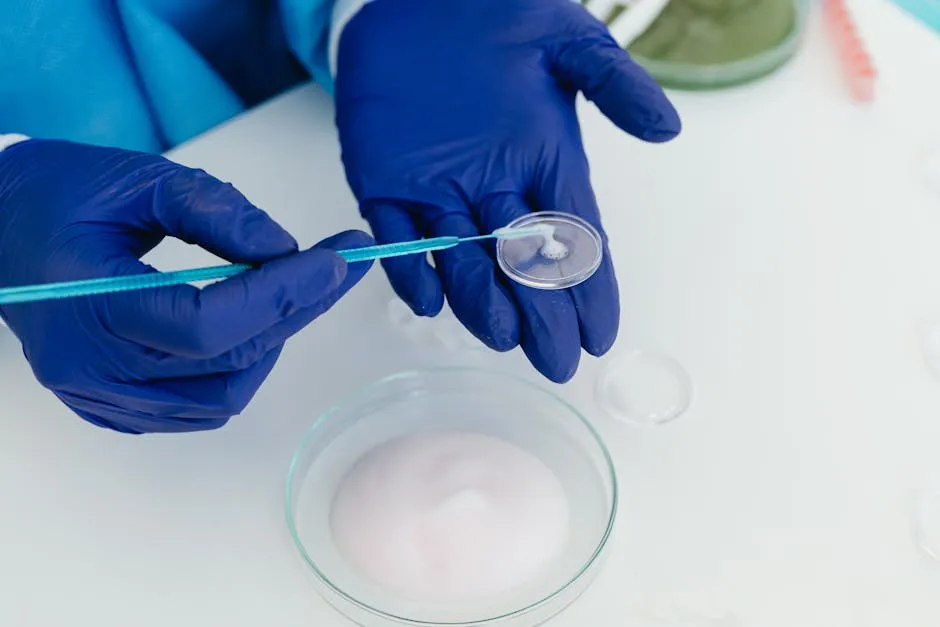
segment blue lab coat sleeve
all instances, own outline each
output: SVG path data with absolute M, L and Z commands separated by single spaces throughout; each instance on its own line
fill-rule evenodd
M 33 137 L 55 138 L 152 152 L 166 150 L 303 81 L 312 78 L 331 92 L 330 47 L 344 24 L 364 2 L 360 0 L 117 0 L 110 2 L 81 2 L 74 0 L 22 0 L 18 2 L 0 2 L 0 134 L 19 133 Z

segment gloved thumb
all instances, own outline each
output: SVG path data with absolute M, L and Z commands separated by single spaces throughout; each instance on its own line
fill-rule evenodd
M 313 304 L 289 316 L 235 351 L 242 353 L 237 362 L 244 363 L 248 362 L 253 363 L 274 348 L 282 344 L 328 310 L 363 278 L 374 263 L 370 261 L 353 263 L 346 266 L 345 277 L 337 287 L 326 293 Z M 371 246 L 375 243 L 368 235 L 360 231 L 346 231 L 330 237 L 315 245 L 314 250 L 333 251 Z
M 180 167 L 158 179 L 155 185 L 149 211 L 142 212 L 143 227 L 199 246 L 218 256 L 235 263 L 256 264 L 297 251 L 298 245 L 295 239 L 266 213 L 251 203 L 234 187 L 217 179 L 202 171 Z
M 360 264 L 351 272 L 343 259 L 331 247 L 353 248 L 371 244 L 371 238 L 360 232 L 349 232 L 334 237 L 313 248 L 272 260 L 259 267 L 200 290 L 190 286 L 179 286 L 108 295 L 104 308 L 106 324 L 116 335 L 139 344 L 174 355 L 196 359 L 211 359 L 259 336 L 286 338 L 330 307 L 369 269 L 369 264 Z
M 592 16 L 581 5 L 571 2 L 567 10 L 571 12 L 571 23 L 578 25 L 571 29 L 568 38 L 560 42 L 550 54 L 551 67 L 556 77 L 582 93 L 600 109 L 603 114 L 622 130 L 640 139 L 651 142 L 663 142 L 673 139 L 681 131 L 681 122 L 677 112 L 655 80 L 642 68 L 632 60 L 627 52 L 614 40 L 604 24 Z
M 321 312 L 328 309 L 343 296 L 365 276 L 373 265 L 372 261 L 343 264 L 345 269 L 344 276 L 336 288 L 331 293 L 320 300 L 319 305 Z M 348 230 L 324 239 L 315 245 L 313 249 L 336 251 L 361 248 L 375 245 L 375 241 L 369 234 L 356 230 Z

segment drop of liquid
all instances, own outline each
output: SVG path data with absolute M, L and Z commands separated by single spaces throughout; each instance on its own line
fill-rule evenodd
M 505 275 L 523 285 L 538 289 L 554 290 L 567 289 L 588 280 L 599 268 L 604 255 L 603 242 L 597 229 L 580 217 L 560 212 L 546 211 L 524 215 L 512 222 L 504 229 L 530 233 L 535 229 L 545 231 L 527 236 L 499 239 L 496 245 L 497 262 Z

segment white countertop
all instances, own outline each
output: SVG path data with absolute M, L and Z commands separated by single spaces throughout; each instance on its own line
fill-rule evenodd
M 921 174 L 921 150 L 940 140 L 940 40 L 886 2 L 860 0 L 852 6 L 881 73 L 877 103 L 866 109 L 848 101 L 818 18 L 798 59 L 768 80 L 729 92 L 673 95 L 686 125 L 682 138 L 665 146 L 646 146 L 619 134 L 589 106 L 583 106 L 586 141 L 621 283 L 624 315 L 618 350 L 639 346 L 664 350 L 684 364 L 696 385 L 692 408 L 675 423 L 647 430 L 620 425 L 600 414 L 592 394 L 599 362 L 586 357 L 576 380 L 557 390 L 595 420 L 616 457 L 623 493 L 616 546 L 599 580 L 552 627 L 682 625 L 761 627 L 935 627 L 940 624 L 940 565 L 919 552 L 912 529 L 913 506 L 925 489 L 940 489 L 940 382 L 931 377 L 920 352 L 918 325 L 940 317 L 940 195 L 932 195 Z M 343 627 L 348 624 L 316 595 L 305 567 L 290 543 L 283 517 L 283 481 L 294 448 L 319 411 L 375 377 L 420 365 L 478 363 L 536 378 L 520 355 L 454 350 L 415 343 L 393 329 L 385 308 L 392 294 L 378 268 L 334 310 L 295 338 L 249 410 L 220 431 L 175 437 L 129 437 L 98 430 L 78 420 L 35 383 L 12 335 L 0 332 L 0 626 L 21 627 L 64 625 Z M 177 150 L 170 156 L 231 181 L 308 245 L 340 229 L 362 227 L 341 170 L 329 102 L 314 88 L 305 86 Z M 168 246 L 153 256 L 165 268 L 202 264 L 210 257 L 182 246 Z M 649 622 L 654 616 L 700 622 Z

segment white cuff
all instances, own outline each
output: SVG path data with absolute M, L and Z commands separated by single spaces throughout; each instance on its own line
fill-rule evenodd
M 30 138 L 24 135 L 18 134 L 0 134 L 0 152 L 6 148 L 22 141 L 28 140 Z M 2 324 L 1 320 L 0 324 Z
M 337 70 L 338 50 L 340 37 L 344 28 L 359 11 L 360 9 L 373 0 L 336 0 L 333 9 L 329 38 L 328 60 L 331 77 L 335 78 Z

